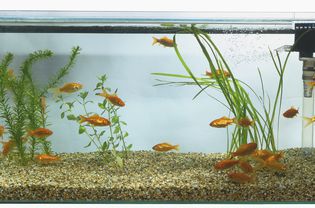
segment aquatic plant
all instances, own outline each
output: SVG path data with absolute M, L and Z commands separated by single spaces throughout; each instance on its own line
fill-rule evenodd
M 64 109 L 61 114 L 61 118 L 66 118 L 69 120 L 77 122 L 79 124 L 78 133 L 81 134 L 85 134 L 89 139 L 89 141 L 85 148 L 89 147 L 93 144 L 97 149 L 101 156 L 105 162 L 109 162 L 114 161 L 118 166 L 122 167 L 124 163 L 124 158 L 128 157 L 128 153 L 132 147 L 132 144 L 127 145 L 125 140 L 128 136 L 128 132 L 123 130 L 123 126 L 127 126 L 127 123 L 121 120 L 118 112 L 121 107 L 114 104 L 107 99 L 105 97 L 102 102 L 98 103 L 97 105 L 101 113 L 97 114 L 88 110 L 88 103 L 94 104 L 94 101 L 88 100 L 89 92 L 87 91 L 83 91 L 78 94 L 76 99 L 70 102 L 66 102 L 64 96 L 59 96 L 57 102 L 61 102 L 60 109 Z M 88 122 L 86 124 L 82 122 L 82 118 L 90 118 L 94 115 L 101 116 L 105 116 L 109 121 L 108 125 L 102 127 L 98 127 Z M 107 75 L 103 75 L 97 78 L 99 81 L 96 85 L 94 92 L 106 90 L 106 91 L 111 92 L 111 88 L 107 87 L 106 86 Z M 85 115 L 74 115 L 75 105 L 80 105 Z M 118 150 L 121 148 L 121 151 Z M 117 92 L 117 88 L 115 92 Z
M 18 73 L 14 73 L 13 69 L 9 69 L 9 65 L 12 63 L 14 56 L 12 53 L 7 53 L 3 58 L 0 65 L 0 116 L 4 123 L 9 135 L 8 136 L 10 144 L 9 149 L 11 150 L 8 158 L 14 158 L 14 152 L 17 153 L 19 162 L 24 165 L 30 160 L 34 159 L 35 154 L 42 152 L 49 154 L 52 152 L 51 147 L 51 143 L 45 138 L 37 139 L 28 135 L 29 131 L 40 127 L 44 127 L 48 125 L 47 118 L 46 104 L 44 100 L 47 95 L 49 88 L 54 87 L 59 83 L 64 76 L 68 74 L 71 69 L 74 66 L 75 60 L 80 51 L 80 47 L 73 47 L 68 63 L 62 68 L 58 72 L 45 86 L 39 86 L 32 77 L 32 66 L 39 61 L 49 58 L 53 56 L 53 52 L 49 50 L 40 51 L 35 51 L 28 56 L 21 65 Z M 40 151 L 40 146 L 42 147 Z
M 286 56 L 283 63 L 277 51 L 275 55 L 270 51 L 271 57 L 278 76 L 278 85 L 273 103 L 272 104 L 270 97 L 265 93 L 264 84 L 260 70 L 258 68 L 262 91 L 262 96 L 259 96 L 252 87 L 235 77 L 231 69 L 219 49 L 207 33 L 192 25 L 191 27 L 184 27 L 183 30 L 193 34 L 205 57 L 209 65 L 211 76 L 201 77 L 196 77 L 185 61 L 177 45 L 175 34 L 173 38 L 175 53 L 186 71 L 189 75 L 162 73 L 153 73 L 154 75 L 185 79 L 192 79 L 192 81 L 171 81 L 159 80 L 161 83 L 155 85 L 197 85 L 201 90 L 192 98 L 194 99 L 204 92 L 210 97 L 214 99 L 223 105 L 228 109 L 230 115 L 232 114 L 234 120 L 238 121 L 245 118 L 254 121 L 254 125 L 247 127 L 240 125 L 235 125 L 232 134 L 231 142 L 229 139 L 229 131 L 227 139 L 227 152 L 235 151 L 240 145 L 249 143 L 248 141 L 257 143 L 260 149 L 266 149 L 276 151 L 277 148 L 275 142 L 277 136 L 274 131 L 274 126 L 277 119 L 279 120 L 283 90 L 283 78 L 290 52 Z M 221 101 L 205 90 L 212 88 L 223 94 L 226 102 Z M 262 111 L 261 113 L 258 107 L 254 106 L 253 101 L 254 97 L 261 103 Z M 251 97 L 249 92 L 255 96 Z

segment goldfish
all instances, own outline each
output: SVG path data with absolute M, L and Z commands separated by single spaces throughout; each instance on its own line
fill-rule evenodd
M 232 172 L 228 174 L 228 177 L 233 181 L 239 183 L 247 183 L 253 181 L 254 178 L 251 176 L 247 174 L 239 172 Z
M 8 68 L 7 74 L 9 78 L 14 79 L 15 79 L 15 75 L 14 70 L 10 68 L 9 70 Z
M 47 105 L 46 104 L 46 97 L 44 96 L 43 95 L 40 99 L 40 103 L 42 112 L 45 113 Z
M 4 137 L 3 136 L 5 132 L 5 127 L 1 125 L 0 126 L 0 137 Z
M 69 82 L 71 83 L 67 83 L 63 85 L 63 86 L 59 88 L 54 88 L 48 90 L 53 93 L 55 97 L 63 93 L 73 93 L 78 91 L 83 88 L 83 85 L 79 83 Z
M 224 116 L 218 119 L 213 120 L 209 125 L 212 127 L 219 128 L 223 128 L 235 122 L 235 120 Z
M 48 154 L 39 154 L 41 155 L 37 155 L 35 158 L 37 161 L 43 164 L 53 163 L 59 161 L 60 159 L 59 157 L 50 155 Z
M 11 139 L 5 142 L 2 142 L 3 146 L 2 147 L 2 154 L 5 156 L 7 156 L 11 150 L 12 148 L 15 144 L 15 142 Z
M 238 119 L 240 120 L 235 121 L 236 124 L 242 127 L 247 127 L 252 126 L 254 125 L 254 121 L 252 121 L 248 118 L 247 117 L 243 118 Z
M 309 81 L 311 82 L 306 82 L 306 86 L 307 85 L 311 87 L 314 87 L 315 85 L 315 81 Z
M 246 173 L 251 173 L 255 170 L 253 168 L 248 162 L 244 161 L 240 161 L 239 163 L 239 167 Z
M 234 152 L 232 154 L 233 157 L 238 156 L 244 156 L 252 154 L 256 149 L 257 148 L 257 144 L 255 143 L 247 143 L 249 144 L 244 144 L 240 145 L 240 147 Z
M 174 43 L 173 40 L 165 36 L 159 39 L 155 37 L 153 37 L 153 41 L 152 45 L 156 45 L 154 44 L 158 43 L 166 47 L 174 47 Z
M 285 165 L 279 162 L 278 162 L 276 158 L 271 156 L 272 157 L 270 157 L 265 161 L 264 165 L 269 168 L 281 171 L 284 171 L 286 169 Z
M 228 78 L 229 77 L 232 75 L 227 71 L 223 70 L 222 69 L 223 73 L 223 76 Z M 210 77 L 210 78 L 214 78 L 214 76 L 212 72 L 210 71 L 206 71 L 206 75 Z M 222 72 L 221 71 L 219 68 L 217 71 L 216 69 L 216 75 L 219 76 L 220 76 Z
M 96 114 L 93 115 L 89 117 L 85 117 L 81 115 L 80 116 L 80 120 L 81 118 L 80 123 L 82 123 L 87 122 L 95 126 L 107 126 L 111 125 L 110 121 L 107 119 Z
M 297 109 L 293 107 L 289 108 L 291 109 L 286 110 L 283 114 L 284 117 L 288 118 L 292 118 L 296 116 L 299 112 L 298 109 Z
M 97 93 L 95 94 L 103 97 L 104 97 L 114 105 L 121 107 L 125 106 L 125 104 L 115 93 L 113 94 L 109 94 L 104 88 L 102 93 Z
M 306 121 L 306 125 L 303 127 L 306 127 L 315 122 L 315 116 L 311 117 L 306 117 L 302 118 Z
M 160 152 L 164 152 L 172 150 L 177 150 L 178 152 L 179 148 L 179 145 L 172 145 L 168 143 L 161 143 L 156 145 L 155 145 L 151 148 L 154 150 Z
M 251 155 L 252 157 L 257 158 L 263 160 L 265 160 L 274 154 L 270 151 L 268 150 L 255 150 Z
M 214 167 L 217 170 L 221 170 L 229 168 L 237 164 L 238 164 L 239 160 L 235 160 L 227 159 L 225 160 L 223 160 L 215 164 Z
M 43 138 L 47 137 L 53 134 L 54 133 L 50 130 L 45 128 L 37 128 L 37 129 L 29 131 L 28 133 L 28 137 L 29 136 L 42 139 Z

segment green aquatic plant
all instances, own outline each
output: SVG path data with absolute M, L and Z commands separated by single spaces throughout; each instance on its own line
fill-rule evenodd
M 192 81 L 171 81 L 159 80 L 161 83 L 155 85 L 197 85 L 200 89 L 193 99 L 204 92 L 209 96 L 225 106 L 233 117 L 235 121 L 246 118 L 254 121 L 254 125 L 248 127 L 244 127 L 240 125 L 235 125 L 233 129 L 231 141 L 229 139 L 229 130 L 227 140 L 228 145 L 227 152 L 235 151 L 240 145 L 250 142 L 257 143 L 260 149 L 266 149 L 276 151 L 277 147 L 275 142 L 276 138 L 274 127 L 276 120 L 279 122 L 280 111 L 282 102 L 283 86 L 283 78 L 287 63 L 290 53 L 287 54 L 283 63 L 277 51 L 274 55 L 270 50 L 271 57 L 278 76 L 278 85 L 275 98 L 272 102 L 269 96 L 267 96 L 264 88 L 264 84 L 260 70 L 258 68 L 262 91 L 262 96 L 259 96 L 254 89 L 244 82 L 236 78 L 224 57 L 209 35 L 193 25 L 190 27 L 185 27 L 186 32 L 193 34 L 205 57 L 209 65 L 211 76 L 201 77 L 196 77 L 185 61 L 178 47 L 175 34 L 173 38 L 175 53 L 186 71 L 189 75 L 161 73 L 153 73 L 154 75 L 184 79 L 192 79 Z M 213 96 L 213 94 L 207 92 L 208 87 L 214 89 L 220 92 L 225 97 L 225 103 Z M 260 102 L 261 106 L 256 107 L 252 101 L 256 98 Z M 251 92 L 254 96 L 250 96 Z M 259 109 L 263 109 L 261 113 Z
M 11 145 L 10 148 L 9 158 L 14 158 L 14 152 L 16 152 L 20 163 L 24 165 L 30 160 L 34 159 L 35 154 L 42 152 L 48 154 L 52 153 L 51 146 L 51 142 L 45 138 L 41 139 L 38 139 L 28 136 L 28 131 L 41 127 L 45 127 L 49 125 L 47 122 L 47 114 L 45 101 L 43 101 L 47 95 L 49 88 L 54 87 L 59 83 L 64 76 L 68 74 L 71 68 L 73 68 L 75 60 L 80 51 L 80 47 L 74 47 L 69 60 L 65 67 L 61 68 L 58 72 L 56 76 L 51 79 L 45 86 L 41 86 L 34 81 L 32 74 L 32 68 L 35 63 L 53 56 L 53 52 L 49 50 L 40 51 L 36 51 L 30 54 L 21 64 L 19 72 L 15 73 L 9 66 L 12 62 L 14 57 L 13 53 L 7 53 L 2 59 L 0 67 L 0 116 L 5 125 L 4 125 L 7 130 L 9 140 Z
M 88 110 L 88 104 L 94 104 L 94 101 L 88 99 L 89 93 L 88 91 L 83 91 L 78 94 L 76 99 L 70 102 L 66 102 L 64 96 L 59 96 L 57 102 L 60 102 L 60 109 L 64 109 L 61 114 L 61 118 L 66 118 L 79 124 L 78 131 L 79 134 L 85 134 L 89 139 L 89 141 L 85 148 L 89 147 L 93 144 L 97 149 L 101 156 L 105 162 L 109 162 L 114 161 L 118 166 L 122 167 L 124 163 L 124 158 L 127 158 L 128 154 L 132 147 L 132 144 L 127 145 L 125 140 L 128 136 L 128 132 L 123 130 L 123 126 L 127 126 L 126 122 L 122 121 L 118 113 L 121 108 L 120 106 L 115 105 L 106 98 L 103 99 L 103 101 L 97 104 L 100 113 L 96 113 Z M 82 119 L 84 117 L 88 118 L 94 115 L 97 115 L 103 118 L 106 117 L 110 123 L 109 125 L 99 127 L 89 123 L 89 122 L 84 123 Z M 101 90 L 105 90 L 111 92 L 111 88 L 106 87 L 106 82 L 107 78 L 105 74 L 102 76 L 98 77 L 99 82 L 97 83 L 95 89 L 92 91 L 96 92 Z M 74 110 L 76 105 L 81 106 L 84 113 L 83 115 L 75 115 Z M 120 147 L 121 151 L 118 151 Z M 118 91 L 116 89 L 115 93 Z

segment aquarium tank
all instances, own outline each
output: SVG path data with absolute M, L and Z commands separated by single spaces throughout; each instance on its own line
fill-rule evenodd
M 225 203 L 236 202 L 314 202 L 315 196 L 314 104 L 315 68 L 315 13 L 249 13 L 195 12 L 95 12 L 53 11 L 0 11 L 0 134 L 1 138 L 0 177 L 0 202 L 32 201 L 39 202 L 145 202 Z

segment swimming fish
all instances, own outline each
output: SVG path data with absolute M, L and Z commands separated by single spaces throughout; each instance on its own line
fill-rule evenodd
M 228 174 L 228 176 L 230 179 L 231 180 L 238 183 L 245 183 L 252 182 L 254 178 L 251 176 L 244 173 L 238 172 L 232 172 Z
M 95 126 L 107 126 L 111 125 L 110 121 L 107 119 L 96 114 L 93 115 L 89 117 L 85 117 L 81 115 L 80 116 L 80 120 L 81 118 L 80 123 L 82 123 L 87 122 Z
M 1 125 L 0 126 L 0 137 L 4 137 L 3 136 L 5 132 L 5 127 Z
M 234 122 L 236 123 L 236 124 L 242 127 L 246 127 L 253 126 L 255 122 L 254 121 L 249 119 L 250 118 L 244 117 L 246 118 L 241 118 Z
M 59 161 L 60 159 L 59 157 L 50 155 L 48 154 L 39 154 L 41 155 L 37 155 L 35 158 L 38 162 L 44 164 L 53 163 Z
M 53 134 L 54 133 L 50 130 L 46 128 L 37 128 L 37 129 L 29 131 L 28 133 L 28 137 L 29 136 L 37 138 L 41 138 L 41 139 L 49 136 Z
M 44 96 L 43 95 L 40 99 L 40 103 L 42 112 L 45 113 L 47 105 L 46 104 L 46 97 Z
M 210 77 L 210 78 L 214 78 L 214 74 L 210 71 L 207 71 L 206 69 L 206 75 Z M 223 70 L 223 73 L 224 77 L 228 77 L 227 78 L 231 76 L 231 74 L 227 71 Z M 216 71 L 216 75 L 219 76 L 220 76 L 222 72 L 220 71 L 222 70 L 218 69 Z
M 238 164 L 239 160 L 235 160 L 227 159 L 225 160 L 223 160 L 215 164 L 214 167 L 217 170 L 221 170 L 229 168 L 237 164 Z
M 11 68 L 7 70 L 7 74 L 9 78 L 14 79 L 16 78 L 14 77 L 16 77 L 13 69 Z
M 159 39 L 155 37 L 153 37 L 153 41 L 152 45 L 156 45 L 154 44 L 158 43 L 166 47 L 174 47 L 174 43 L 173 40 L 165 36 Z
M 252 154 L 256 149 L 257 148 L 257 144 L 255 143 L 247 143 L 249 144 L 244 144 L 240 145 L 240 146 L 236 151 L 231 153 L 233 157 L 238 156 L 244 156 Z
M 102 93 L 97 93 L 95 94 L 103 97 L 104 97 L 114 105 L 121 107 L 125 106 L 125 104 L 115 93 L 111 94 L 109 94 L 104 88 Z
M 299 112 L 298 109 L 297 109 L 292 106 L 290 109 L 286 110 L 283 114 L 284 117 L 288 118 L 292 118 L 296 116 Z
M 234 119 L 229 118 L 225 116 L 222 117 L 214 120 L 209 124 L 212 127 L 218 128 L 222 128 L 226 127 L 231 124 L 234 123 Z
M 315 122 L 315 116 L 311 117 L 303 117 L 303 119 L 307 122 L 305 126 L 303 127 L 306 127 Z
M 258 159 L 265 160 L 268 158 L 273 155 L 273 152 L 272 152 L 268 150 L 256 150 L 250 155 L 253 157 Z
M 1 142 L 2 144 L 2 154 L 5 156 L 7 156 L 11 150 L 15 143 L 14 142 L 11 138 L 10 140 L 9 140 L 5 142 Z
M 155 145 L 151 148 L 154 150 L 160 152 L 164 152 L 172 150 L 177 150 L 178 152 L 179 148 L 179 145 L 172 145 L 168 143 L 161 143 L 156 145 Z
M 277 161 L 278 160 L 274 157 L 273 156 L 269 157 L 265 162 L 264 165 L 269 168 L 280 171 L 284 171 L 286 169 L 285 165 Z
M 64 93 L 73 93 L 79 91 L 81 88 L 82 90 L 83 85 L 79 83 L 69 82 L 71 83 L 67 83 L 62 86 L 63 87 L 57 88 L 52 88 L 48 90 L 53 93 L 54 97 L 56 97 L 61 94 Z
M 251 173 L 255 170 L 253 168 L 248 162 L 244 161 L 240 161 L 239 163 L 239 167 L 246 173 Z
M 311 82 L 306 82 L 306 86 L 307 85 L 311 87 L 314 87 L 315 85 L 315 81 L 309 81 Z

